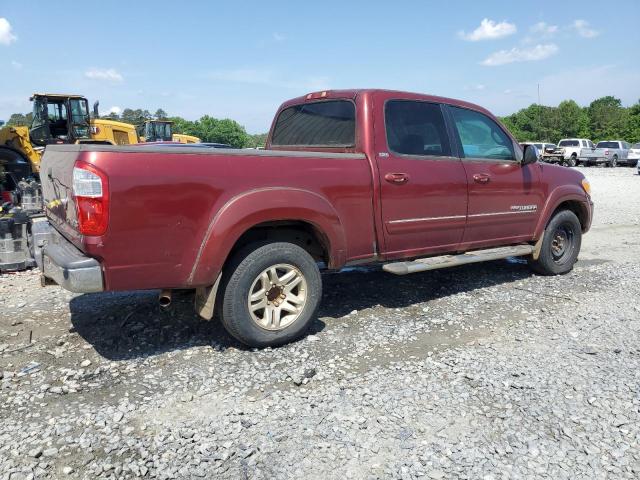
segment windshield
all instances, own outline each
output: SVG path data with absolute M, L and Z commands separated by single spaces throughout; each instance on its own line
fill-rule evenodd
M 558 145 L 558 146 L 562 147 L 567 146 L 579 146 L 579 141 L 577 140 L 561 140 Z
M 32 129 L 40 127 L 47 124 L 48 116 L 47 102 L 44 98 L 36 97 L 33 102 L 33 118 L 31 126 Z
M 172 128 L 170 122 L 147 122 L 145 129 L 145 140 L 149 142 L 150 141 L 172 141 Z
M 618 148 L 618 142 L 606 141 L 602 141 L 604 142 L 599 142 L 596 146 L 596 148 L 610 148 L 615 149 L 613 148 Z

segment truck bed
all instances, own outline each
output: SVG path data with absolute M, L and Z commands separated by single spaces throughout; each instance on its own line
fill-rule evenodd
M 187 288 L 211 283 L 211 273 L 222 268 L 213 257 L 210 264 L 199 265 L 215 254 L 206 249 L 218 239 L 211 238 L 213 225 L 223 228 L 226 238 L 220 240 L 220 250 L 224 249 L 234 230 L 261 218 L 269 220 L 271 211 L 278 211 L 278 219 L 287 211 L 293 219 L 308 218 L 312 225 L 316 222 L 344 237 L 337 252 L 338 264 L 373 255 L 375 238 L 372 205 L 372 176 L 369 162 L 364 154 L 261 150 L 211 149 L 155 146 L 144 148 L 84 144 L 76 145 L 47 146 L 42 165 L 43 195 L 47 216 L 54 227 L 81 251 L 101 261 L 106 289 L 117 290 L 156 288 Z M 75 206 L 71 190 L 75 162 L 86 163 L 106 174 L 109 182 L 109 227 L 101 237 L 89 237 L 78 234 Z M 224 213 L 233 206 L 234 224 L 227 225 Z

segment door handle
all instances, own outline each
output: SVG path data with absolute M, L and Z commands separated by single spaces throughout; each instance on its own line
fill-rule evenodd
M 403 173 L 387 173 L 384 178 L 387 182 L 397 184 L 404 184 L 408 182 L 409 178 L 407 174 Z
M 480 183 L 484 184 L 489 182 L 490 180 L 490 175 L 486 174 L 475 174 L 473 175 L 473 179 L 476 183 Z

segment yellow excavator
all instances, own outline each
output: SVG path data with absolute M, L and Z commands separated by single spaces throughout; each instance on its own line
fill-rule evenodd
M 195 136 L 190 135 L 173 133 L 173 122 L 169 120 L 146 120 L 143 124 L 138 127 L 137 131 L 141 142 L 175 142 L 188 144 L 191 143 L 200 143 L 201 139 Z

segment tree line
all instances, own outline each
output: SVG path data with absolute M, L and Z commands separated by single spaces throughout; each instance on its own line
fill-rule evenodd
M 173 122 L 173 133 L 185 134 L 197 136 L 204 142 L 223 143 L 238 148 L 247 148 L 264 147 L 266 140 L 266 134 L 248 134 L 243 126 L 231 119 L 219 119 L 206 115 L 195 121 L 190 121 L 178 116 L 170 116 L 162 109 L 157 109 L 153 115 L 147 110 L 126 108 L 119 114 L 112 112 L 107 115 L 101 116 L 101 118 L 137 125 L 144 123 L 144 121 L 153 119 L 160 120 L 169 120 Z
M 640 101 L 629 107 L 623 107 L 620 99 L 608 95 L 595 100 L 588 107 L 580 107 L 574 100 L 564 100 L 556 107 L 533 104 L 510 115 L 499 118 L 519 141 L 533 141 L 556 142 L 560 139 L 573 137 L 588 138 L 596 142 L 603 140 L 625 140 L 631 143 L 640 142 Z M 157 109 L 152 115 L 149 110 L 125 108 L 121 113 L 110 113 L 99 118 L 124 122 L 137 126 L 150 119 L 172 120 L 174 133 L 195 135 L 205 142 L 225 143 L 237 148 L 256 147 L 264 147 L 268 133 L 250 135 L 243 126 L 231 119 L 219 119 L 206 115 L 197 120 L 191 121 L 178 116 L 170 116 L 162 109 Z M 6 125 L 31 125 L 32 113 L 24 114 L 17 113 L 11 116 Z
M 519 141 L 539 141 L 555 143 L 562 138 L 587 138 L 596 142 L 604 140 L 623 140 L 633 143 L 640 142 L 640 101 L 631 106 L 626 108 L 622 106 L 621 100 L 612 96 L 605 96 L 595 100 L 586 107 L 581 107 L 573 100 L 562 101 L 557 107 L 553 107 L 534 104 L 508 116 L 499 118 L 504 124 Z
M 169 120 L 173 122 L 173 133 L 187 134 L 199 137 L 203 142 L 222 143 L 238 148 L 248 148 L 265 147 L 267 133 L 257 134 L 248 134 L 243 126 L 231 119 L 219 119 L 206 115 L 195 121 L 190 121 L 178 116 L 169 116 L 162 108 L 158 109 L 152 114 L 149 110 L 125 108 L 121 113 L 111 112 L 105 115 L 100 115 L 100 118 L 127 123 L 136 126 L 143 124 L 147 120 Z M 33 117 L 31 113 L 24 114 L 16 113 L 12 114 L 6 125 L 10 126 L 31 125 Z

